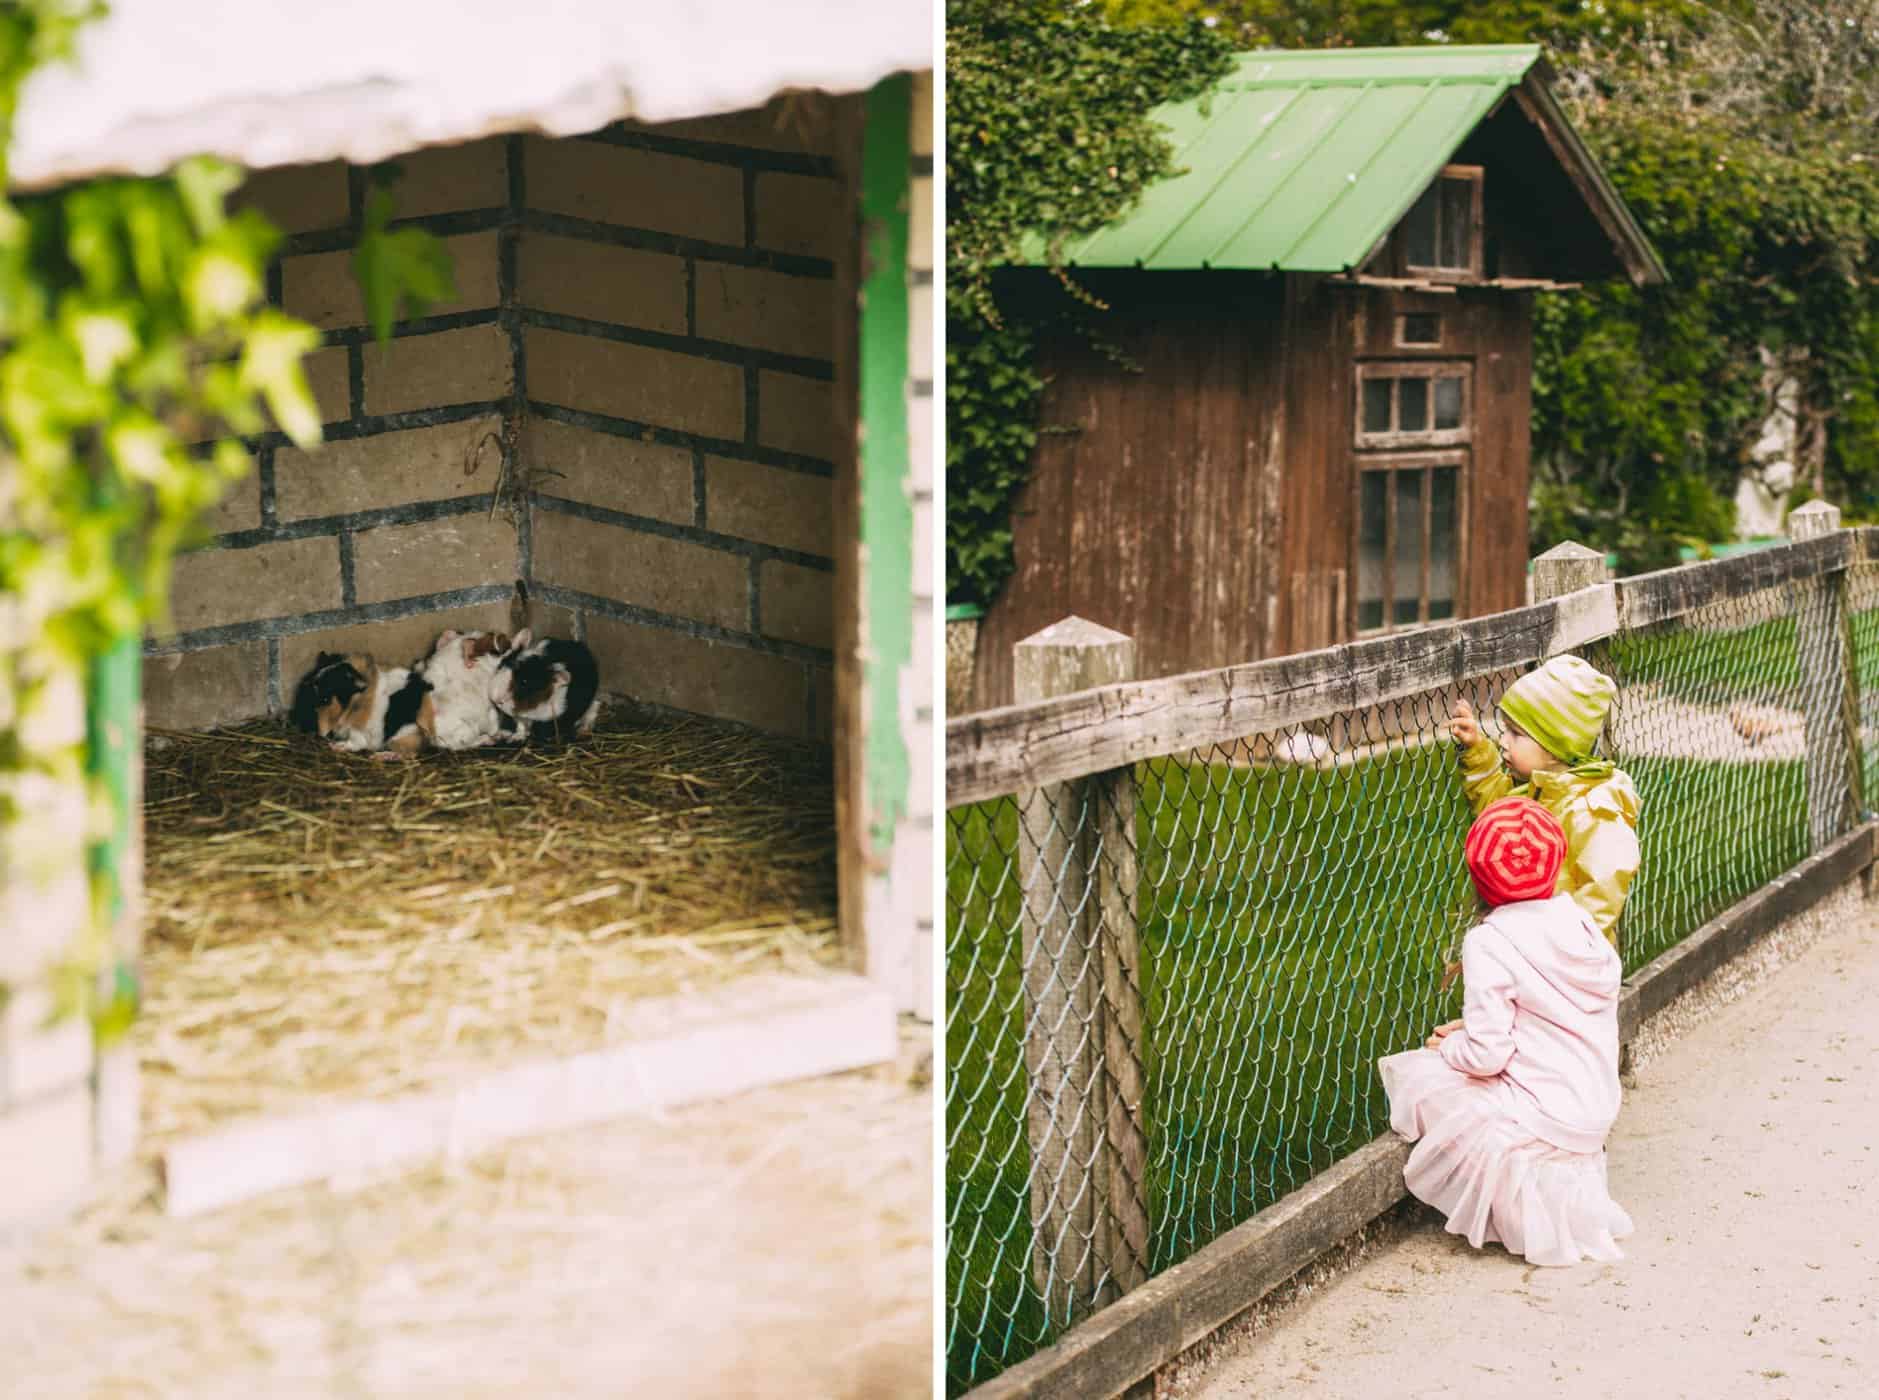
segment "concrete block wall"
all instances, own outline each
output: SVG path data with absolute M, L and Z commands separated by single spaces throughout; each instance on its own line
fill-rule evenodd
M 402 156 L 393 189 L 397 213 L 445 237 L 455 260 L 458 300 L 398 326 L 388 347 L 371 342 L 349 261 L 375 172 L 338 163 L 258 173 L 242 193 L 290 234 L 270 290 L 286 310 L 322 328 L 328 342 L 307 361 L 328 441 L 316 454 L 263 443 L 256 472 L 215 513 L 216 543 L 180 561 L 174 584 L 174 633 L 146 646 L 145 691 L 151 725 L 194 729 L 281 711 L 317 651 L 363 649 L 394 665 L 411 661 L 443 627 L 506 627 L 513 579 L 528 578 L 546 629 L 586 640 L 599 655 L 605 689 L 641 701 L 826 741 L 832 737 L 834 263 L 854 227 L 841 208 L 833 125 L 824 108 L 780 102 L 762 110 L 658 127 L 623 124 L 579 138 L 507 137 Z
M 145 649 L 146 720 L 161 727 L 197 728 L 280 712 L 319 650 L 365 650 L 394 665 L 411 661 L 443 627 L 503 627 L 520 556 L 515 526 L 489 509 L 504 459 L 503 432 L 514 384 L 509 334 L 502 323 L 502 262 L 509 204 L 506 142 L 492 140 L 404 156 L 393 189 L 398 213 L 442 234 L 453 256 L 458 298 L 398 327 L 384 347 L 371 340 L 350 260 L 375 172 L 338 163 L 258 173 L 241 193 L 289 235 L 271 279 L 271 299 L 324 331 L 326 342 L 305 364 L 324 424 L 325 444 L 313 454 L 285 445 L 260 445 L 257 470 L 221 504 L 214 520 L 216 544 L 180 559 L 172 585 L 175 635 L 153 639 Z
M 776 104 L 763 110 L 655 127 L 625 123 L 576 141 L 519 141 L 523 228 L 517 282 L 525 413 L 519 460 L 534 484 L 530 566 L 541 597 L 569 610 L 613 689 L 654 704 L 724 717 L 780 733 L 832 739 L 836 261 L 854 230 L 844 202 L 828 105 Z

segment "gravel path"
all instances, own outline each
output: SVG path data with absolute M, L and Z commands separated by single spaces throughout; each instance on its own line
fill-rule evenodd
M 1620 1264 L 1537 1269 L 1493 1246 L 1477 1253 L 1429 1219 L 1330 1283 L 1179 1388 L 1193 1400 L 1291 1396 L 1387 1400 L 1649 1396 L 1656 1400 L 1790 1400 L 1879 1394 L 1879 1020 L 1879 918 L 1868 911 L 1675 1040 L 1640 1069 L 1610 1143 L 1612 1192 L 1638 1223 Z
M 458 1166 L 353 1190 L 296 1189 L 198 1219 L 167 1220 L 135 1188 L 33 1244 L 0 1248 L 0 1395 L 9 1400 L 49 1397 L 372 1397 L 750 1397 L 754 1400 L 857 1400 L 930 1394 L 932 1370 L 932 1094 L 921 1065 L 931 1033 L 908 1029 L 900 1067 L 816 1080 L 503 1148 Z

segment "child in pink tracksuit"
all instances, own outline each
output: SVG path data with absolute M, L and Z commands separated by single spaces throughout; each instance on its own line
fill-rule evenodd
M 1571 895 L 1553 893 L 1567 840 L 1555 817 L 1531 799 L 1507 796 L 1486 807 L 1469 832 L 1466 850 L 1470 872 L 1486 910 L 1463 944 L 1464 1016 L 1459 1028 L 1438 1027 L 1424 1048 L 1384 1058 L 1379 1064 L 1395 1132 L 1416 1143 L 1404 1171 L 1409 1191 L 1448 1216 L 1447 1228 L 1477 1247 L 1490 1240 L 1540 1266 L 1622 1258 L 1616 1240 L 1631 1232 L 1633 1222 L 1608 1194 L 1604 1145 L 1619 1108 L 1617 1000 L 1621 975 L 1620 957 Z

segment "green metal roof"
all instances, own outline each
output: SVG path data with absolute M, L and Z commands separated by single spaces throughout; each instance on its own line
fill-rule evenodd
M 1159 108 L 1152 116 L 1168 128 L 1184 173 L 1149 187 L 1137 209 L 1108 227 L 1067 247 L 1066 262 L 1081 267 L 1210 268 L 1336 272 L 1357 266 L 1406 212 L 1474 128 L 1541 58 L 1538 45 L 1251 52 L 1240 57 L 1235 70 L 1202 98 Z M 1035 238 L 1027 251 L 1041 260 L 1043 241 Z

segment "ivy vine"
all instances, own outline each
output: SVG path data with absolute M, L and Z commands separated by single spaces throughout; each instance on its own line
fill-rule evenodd
M 947 12 L 947 255 L 946 259 L 947 599 L 952 603 L 989 603 L 1013 568 L 1009 508 L 1026 477 L 1039 432 L 1038 411 L 1043 382 L 1034 364 L 1035 311 L 1019 314 L 1001 302 L 1001 270 L 1026 263 L 1026 236 L 1042 236 L 1069 309 L 1089 302 L 1060 263 L 1068 239 L 1095 231 L 1131 208 L 1147 186 L 1172 172 L 1174 151 L 1148 113 L 1161 104 L 1201 95 L 1231 66 L 1231 41 L 1197 17 L 1162 27 L 1118 28 L 1097 11 L 1036 0 L 950 0 Z
M 204 516 L 253 466 L 249 445 L 276 432 L 303 449 L 320 443 L 320 417 L 302 369 L 302 357 L 321 343 L 321 332 L 266 303 L 266 272 L 282 236 L 259 212 L 228 213 L 224 203 L 244 178 L 241 168 L 211 157 L 184 160 L 166 178 L 98 180 L 44 195 L 7 199 L 6 159 L 22 86 L 40 66 L 69 57 L 81 26 L 104 13 L 97 0 L 18 0 L 0 9 L 0 837 L 8 841 L 9 878 L 35 879 L 54 856 L 14 807 L 23 781 L 34 775 L 66 789 L 87 782 L 84 744 L 70 741 L 71 680 L 111 647 L 168 624 L 170 575 L 178 551 L 209 538 Z M 382 338 L 395 307 L 449 294 L 448 256 L 429 234 L 384 231 L 388 210 L 379 204 L 356 264 Z M 109 943 L 100 889 L 87 935 L 46 973 L 60 992 L 62 1012 L 86 1012 L 121 1028 L 121 1009 L 97 1006 L 94 992 Z M 106 825 L 102 794 L 93 792 L 93 839 Z

